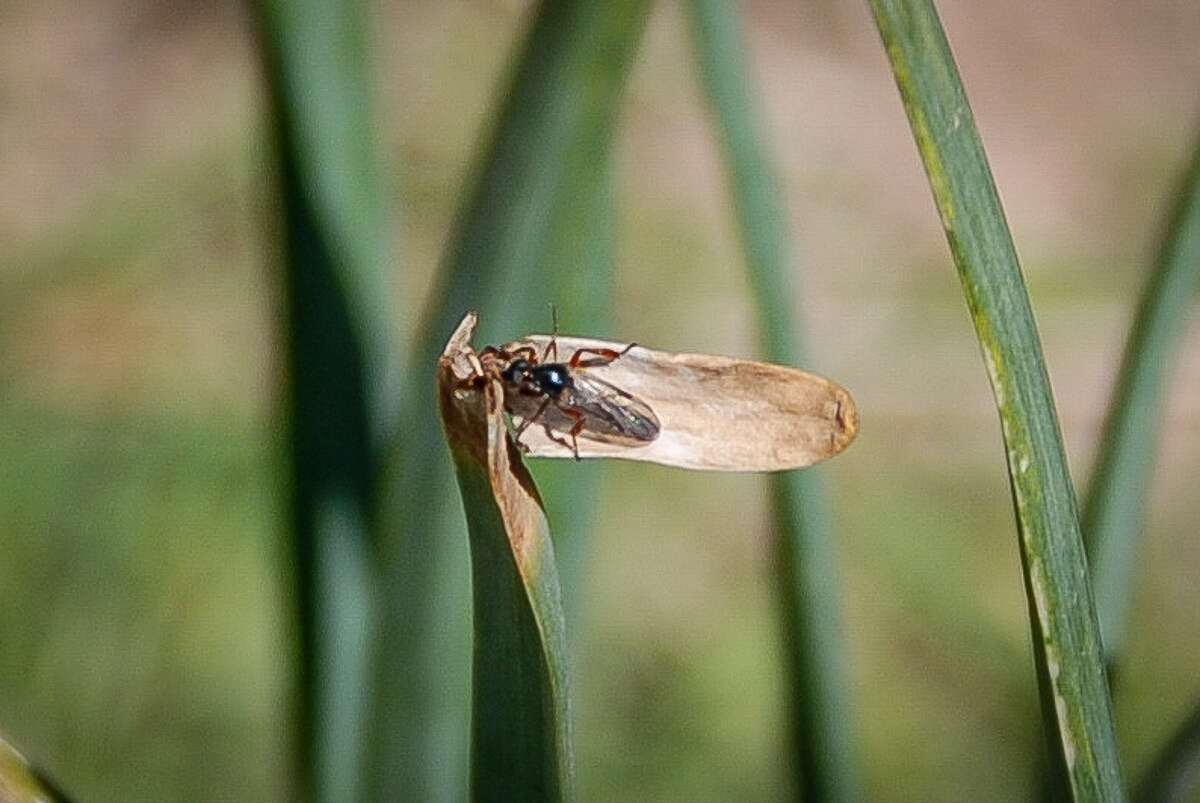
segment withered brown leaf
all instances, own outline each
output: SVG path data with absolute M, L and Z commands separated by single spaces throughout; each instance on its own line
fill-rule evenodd
M 577 439 L 579 458 L 621 458 L 701 470 L 762 472 L 802 468 L 838 454 L 854 440 L 858 429 L 857 409 L 847 391 L 823 377 L 785 366 L 706 354 L 665 352 L 636 346 L 611 363 L 570 368 L 574 376 L 597 379 L 625 392 L 652 409 L 658 425 L 658 436 L 644 443 L 589 437 L 586 426 Z M 532 421 L 521 435 L 521 447 L 534 457 L 575 458 L 574 450 L 563 445 L 562 415 Z M 621 352 L 627 344 L 583 338 L 559 336 L 556 345 L 558 359 L 565 362 L 577 350 Z M 552 336 L 533 335 L 504 347 L 508 352 L 527 345 L 541 356 Z M 518 427 L 530 404 L 508 404 Z

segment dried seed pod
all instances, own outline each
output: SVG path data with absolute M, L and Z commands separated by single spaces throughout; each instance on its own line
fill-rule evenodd
M 592 437 L 586 422 L 581 428 L 573 417 L 577 436 L 569 449 L 562 438 L 568 423 L 560 409 L 550 404 L 536 417 L 527 402 L 506 405 L 521 430 L 521 446 L 533 457 L 619 458 L 652 462 L 691 469 L 734 471 L 771 471 L 801 468 L 836 455 L 854 440 L 859 423 L 853 400 L 843 388 L 821 377 L 783 366 L 711 355 L 665 352 L 619 343 L 572 337 L 557 337 L 556 353 L 620 353 L 620 358 L 570 368 L 574 377 L 611 386 L 652 411 L 659 432 L 650 440 Z M 503 347 L 503 352 L 544 354 L 552 336 L 535 335 Z

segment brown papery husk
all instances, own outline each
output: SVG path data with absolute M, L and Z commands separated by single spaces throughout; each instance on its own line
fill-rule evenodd
M 664 352 L 637 346 L 607 365 L 572 369 L 573 373 L 589 374 L 630 394 L 649 405 L 660 423 L 659 437 L 645 444 L 611 443 L 578 436 L 579 458 L 621 458 L 701 470 L 761 472 L 803 468 L 838 454 L 854 440 L 858 429 L 858 415 L 848 391 L 820 376 L 784 366 L 712 355 Z M 521 446 L 535 457 L 574 458 L 572 450 L 550 438 L 537 420 L 521 434 Z M 577 349 L 623 350 L 627 344 L 573 337 L 557 337 L 557 359 L 566 363 Z M 551 338 L 546 335 L 533 335 L 506 348 L 530 345 L 541 355 Z M 561 439 L 566 434 L 555 429 L 555 435 Z
M 522 571 L 526 569 L 525 552 L 529 542 L 528 533 L 545 528 L 543 504 L 530 476 L 516 454 L 505 424 L 502 405 L 503 391 L 501 383 L 492 377 L 479 384 L 470 381 L 478 375 L 478 359 L 470 343 L 477 321 L 477 314 L 467 313 L 451 337 L 439 362 L 438 383 L 439 406 L 448 441 L 456 455 L 465 454 L 487 477 Z

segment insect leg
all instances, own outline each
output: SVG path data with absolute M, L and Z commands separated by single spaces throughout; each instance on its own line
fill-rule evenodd
M 532 423 L 541 417 L 552 399 L 548 395 L 532 417 L 525 419 L 517 430 L 514 440 L 519 442 L 522 434 Z
M 560 404 L 558 407 L 563 413 L 574 420 L 574 423 L 569 431 L 570 436 L 572 441 L 571 446 L 576 461 L 580 460 L 578 449 L 577 437 L 584 428 L 586 424 L 586 420 L 584 414 L 580 411 L 572 407 Z
M 569 368 L 602 366 L 608 364 L 629 352 L 637 344 L 631 343 L 619 351 L 612 349 L 595 349 L 585 348 L 576 350 L 569 362 Z M 592 354 L 597 356 L 585 360 L 581 358 L 586 354 Z
M 552 400 L 551 396 L 547 397 L 538 408 L 534 415 L 524 420 L 514 436 L 514 442 L 524 451 L 528 452 L 528 447 L 519 440 L 527 428 L 541 417 Z M 563 438 L 556 435 L 549 426 L 543 420 L 542 425 L 547 437 L 565 448 L 570 449 L 576 453 L 576 459 L 578 459 L 577 447 L 574 447 Z
M 577 450 L 577 446 L 573 447 L 571 443 L 567 441 L 563 438 L 557 435 L 547 426 L 543 425 L 545 433 L 549 439 L 562 446 L 575 452 L 576 460 L 579 459 Z

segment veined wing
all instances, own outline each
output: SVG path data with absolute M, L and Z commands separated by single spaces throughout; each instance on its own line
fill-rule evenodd
M 660 424 L 652 409 L 644 402 L 614 385 L 584 373 L 577 372 L 572 375 L 572 384 L 564 395 L 566 404 L 583 414 L 585 423 L 581 435 L 597 440 L 623 442 L 649 442 L 657 439 L 660 429 Z
M 599 441 L 636 446 L 653 441 L 659 436 L 660 424 L 652 409 L 644 402 L 610 383 L 576 372 L 571 375 L 571 382 L 557 402 L 547 400 L 544 395 L 512 393 L 506 393 L 505 406 L 511 414 L 525 421 L 533 420 L 532 424 L 563 434 L 569 433 L 580 419 L 565 412 L 562 408 L 569 408 L 580 416 L 584 423 L 578 437 Z

